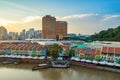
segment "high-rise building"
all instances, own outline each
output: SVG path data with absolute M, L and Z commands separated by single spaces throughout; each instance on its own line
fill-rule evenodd
M 34 28 L 30 28 L 26 33 L 26 39 L 33 39 L 35 36 L 35 32 Z
M 18 32 L 9 32 L 7 36 L 8 38 L 6 39 L 11 40 L 18 40 L 19 38 Z
M 47 15 L 43 17 L 42 20 L 42 38 L 46 38 L 44 39 L 50 38 L 54 38 L 52 39 L 56 38 L 56 18 L 49 15 Z
M 56 21 L 56 35 L 58 35 L 61 40 L 64 36 L 67 36 L 67 22 L 65 21 Z
M 35 37 L 36 39 L 40 39 L 41 37 L 41 35 L 42 31 L 40 30 L 36 30 L 35 33 Z
M 7 39 L 7 29 L 5 29 L 2 25 L 0 28 L 0 40 L 4 40 Z
M 25 40 L 26 38 L 26 32 L 24 28 L 20 34 L 20 40 Z
M 67 22 L 65 21 L 56 21 L 56 18 L 49 15 L 47 15 L 43 17 L 42 20 L 42 38 L 53 38 L 54 39 L 58 37 L 61 39 L 65 36 L 67 36 Z
M 26 39 L 40 39 L 41 37 L 41 35 L 42 31 L 40 30 L 34 30 L 34 28 L 30 28 L 27 32 L 26 30 Z

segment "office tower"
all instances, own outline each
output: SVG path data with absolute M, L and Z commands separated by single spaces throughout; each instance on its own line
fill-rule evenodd
M 58 35 L 61 40 L 64 36 L 67 36 L 67 22 L 65 21 L 56 21 L 56 35 Z
M 47 15 L 43 17 L 42 20 L 42 38 L 45 38 L 46 39 L 48 38 L 51 39 L 49 38 L 54 39 L 56 38 L 56 18 L 49 15 Z

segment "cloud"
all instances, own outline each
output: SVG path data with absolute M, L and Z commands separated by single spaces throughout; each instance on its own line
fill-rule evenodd
M 120 15 L 106 15 L 102 17 L 104 18 L 103 21 L 106 21 L 117 18 L 120 18 Z
M 78 14 L 80 15 L 75 15 L 65 16 L 61 18 L 64 19 L 73 19 L 77 18 L 78 20 L 78 18 L 81 19 L 82 19 L 93 16 L 97 16 L 99 14 Z
M 71 33 L 73 32 L 74 33 L 88 34 L 92 34 L 97 33 L 102 30 L 105 30 L 109 28 L 114 28 L 118 26 L 119 24 L 120 26 L 120 15 L 108 15 L 110 16 L 106 15 L 94 14 L 78 14 L 80 15 L 77 15 L 65 16 L 60 19 L 62 20 L 62 19 L 68 22 L 68 32 Z
M 26 17 L 22 19 L 19 21 L 14 22 L 13 20 L 13 22 L 8 24 L 6 27 L 7 28 L 9 32 L 19 32 L 23 30 L 24 29 L 29 30 L 27 29 L 34 28 L 40 30 L 42 29 L 41 25 L 42 27 L 42 21 L 40 16 L 29 16 L 27 17 Z
M 5 1 L 0 1 L 0 3 L 1 3 L 5 5 L 7 4 L 7 5 L 15 7 L 13 8 L 21 9 L 21 11 L 29 12 L 34 13 L 39 13 L 37 14 L 41 13 L 42 11 L 40 13 L 40 9 L 39 11 L 28 7 L 23 5 L 18 4 L 11 1 L 7 1 L 3 0 Z
M 55 16 L 57 20 L 61 20 L 62 22 L 62 20 L 67 21 L 68 25 L 68 33 L 74 33 L 89 34 L 94 34 L 96 32 L 98 33 L 99 31 L 104 30 L 109 28 L 113 28 L 118 26 L 119 24 L 120 26 L 120 16 L 118 15 L 111 15 L 107 16 L 109 15 L 92 14 L 81 14 L 77 15 L 73 15 L 60 17 L 61 16 Z M 19 20 L 20 21 L 13 21 L 9 22 L 8 20 L 9 25 L 8 23 L 7 27 L 10 32 L 11 31 L 21 31 L 23 29 L 35 28 L 36 29 L 42 29 L 42 17 L 40 16 L 28 16 L 24 18 Z
M 5 26 L 12 23 L 15 24 L 13 23 L 18 23 L 20 21 L 13 21 L 0 18 L 0 25 Z
M 36 20 L 37 19 L 41 19 L 43 17 L 37 16 L 29 16 L 23 19 L 22 20 L 23 24 L 24 23 Z
M 41 20 L 43 18 L 40 16 L 28 16 L 18 21 L 13 21 L 5 19 L 0 18 L 0 25 L 7 26 L 5 25 L 14 24 L 21 24 L 30 22 L 34 21 L 33 22 L 37 20 Z

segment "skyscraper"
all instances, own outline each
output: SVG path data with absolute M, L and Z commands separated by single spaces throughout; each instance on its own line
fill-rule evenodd
M 56 37 L 56 18 L 49 15 L 47 15 L 43 17 L 42 20 L 42 38 L 48 39 L 46 38 L 51 38 L 55 39 Z
M 58 35 L 61 40 L 64 36 L 67 36 L 67 22 L 65 21 L 56 21 L 56 35 Z
M 25 40 L 26 36 L 26 32 L 24 28 L 20 34 L 20 38 L 21 40 Z

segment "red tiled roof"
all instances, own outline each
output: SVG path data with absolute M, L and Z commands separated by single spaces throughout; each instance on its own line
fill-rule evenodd
M 120 48 L 115 48 L 115 52 L 116 54 L 120 54 Z
M 76 42 L 76 44 L 83 44 L 83 42 Z
M 39 44 L 0 44 L 0 49 L 4 49 L 3 50 L 7 49 L 20 50 L 18 49 L 25 50 L 33 50 L 31 49 L 40 50 L 44 50 L 45 49 L 44 46 L 40 46 Z
M 101 51 L 99 50 L 93 50 L 91 54 L 94 55 L 100 55 Z
M 102 52 L 107 53 L 114 53 L 112 54 L 116 53 L 114 54 L 120 54 L 120 48 L 110 47 L 103 47 Z
M 108 50 L 109 53 L 115 53 L 115 48 L 111 47 L 109 47 Z
M 107 53 L 107 47 L 103 47 L 102 50 L 102 52 Z
M 88 49 L 77 49 L 77 52 L 85 54 L 96 55 L 100 55 L 101 51 L 99 50 L 95 50 L 95 49 L 88 51 Z
M 85 53 L 85 50 L 83 49 L 77 49 L 77 52 L 81 53 Z
M 64 49 L 69 49 L 71 47 L 67 45 L 62 45 L 60 46 Z

